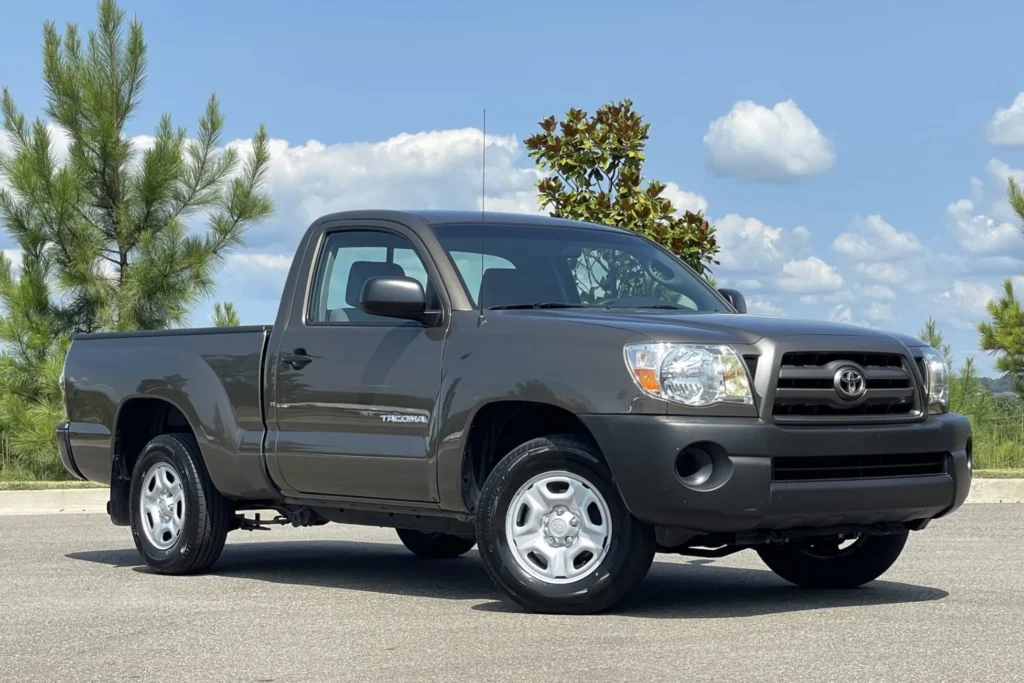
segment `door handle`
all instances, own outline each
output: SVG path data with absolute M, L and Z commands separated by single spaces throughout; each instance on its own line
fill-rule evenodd
M 295 369 L 300 369 L 313 361 L 313 357 L 309 356 L 303 348 L 296 348 L 292 354 L 286 354 L 281 357 L 282 364 L 288 365 Z

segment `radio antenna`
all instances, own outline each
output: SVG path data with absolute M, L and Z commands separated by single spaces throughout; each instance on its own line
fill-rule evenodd
M 486 108 L 483 111 L 483 120 L 482 131 L 483 135 L 482 156 L 482 186 L 481 209 L 481 221 L 485 221 L 486 184 Z
M 482 147 L 482 183 L 481 206 L 481 225 L 480 234 L 481 238 L 480 261 L 480 289 L 478 293 L 478 304 L 480 311 L 479 323 L 483 321 L 484 309 L 482 298 L 483 290 L 482 286 L 484 273 L 484 224 L 486 220 L 485 208 L 486 198 L 486 109 L 483 109 L 483 117 L 482 132 L 483 136 Z

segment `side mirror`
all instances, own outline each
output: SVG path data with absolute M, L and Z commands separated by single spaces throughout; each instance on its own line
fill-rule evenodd
M 433 325 L 439 316 L 438 312 L 427 312 L 426 307 L 426 297 L 420 282 L 408 277 L 379 276 L 370 278 L 365 282 L 361 291 L 359 303 L 361 311 L 373 315 L 414 320 Z
M 747 308 L 744 296 L 739 291 L 732 289 L 720 289 L 719 291 L 729 302 L 737 312 L 743 314 L 747 312 Z

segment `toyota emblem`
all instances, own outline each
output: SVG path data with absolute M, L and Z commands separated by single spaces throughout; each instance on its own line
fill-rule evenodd
M 862 372 L 856 368 L 850 367 L 842 367 L 835 372 L 833 384 L 836 391 L 840 398 L 849 401 L 853 401 L 862 397 L 866 392 L 866 381 Z

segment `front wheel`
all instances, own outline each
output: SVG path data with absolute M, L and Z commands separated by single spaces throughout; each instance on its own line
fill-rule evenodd
M 801 587 L 821 589 L 845 589 L 854 588 L 873 581 L 886 572 L 895 562 L 903 550 L 910 532 L 904 531 L 896 534 L 875 536 L 863 536 L 846 540 L 836 536 L 780 545 L 769 545 L 758 548 L 757 552 L 768 567 L 781 578 Z
M 655 548 L 653 529 L 631 516 L 613 484 L 610 473 L 593 446 L 572 437 L 557 436 L 529 441 L 509 453 L 489 475 L 482 490 L 476 522 L 480 556 L 491 579 L 509 598 L 530 611 L 571 614 L 596 613 L 614 605 L 643 579 L 652 564 Z

